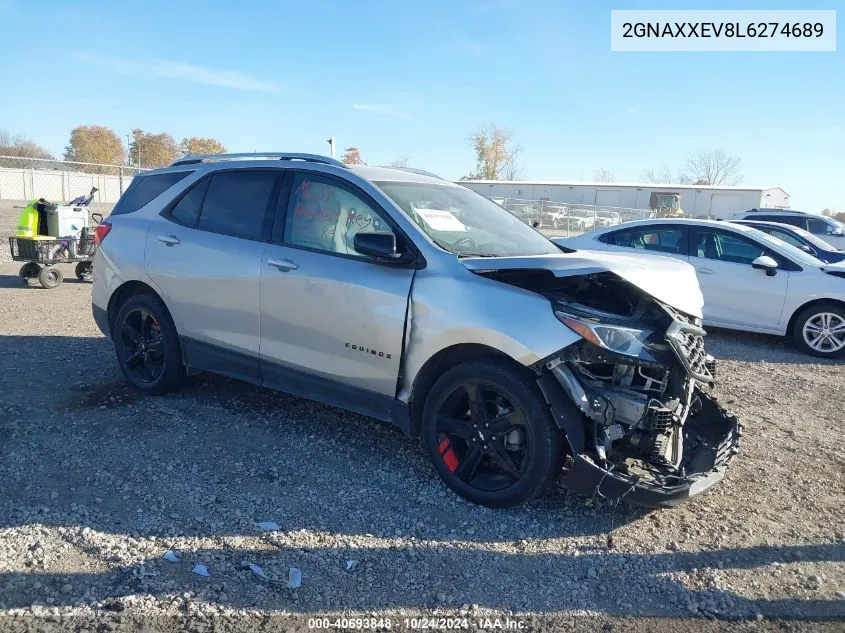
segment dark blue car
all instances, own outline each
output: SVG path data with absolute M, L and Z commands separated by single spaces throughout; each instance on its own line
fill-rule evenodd
M 774 222 L 750 220 L 734 220 L 733 223 L 749 226 L 769 234 L 802 250 L 826 263 L 834 263 L 845 261 L 845 252 L 838 249 L 817 236 L 799 227 Z

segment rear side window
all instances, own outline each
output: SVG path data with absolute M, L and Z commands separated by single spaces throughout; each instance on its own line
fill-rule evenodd
M 603 242 L 623 247 L 648 250 L 673 254 L 682 254 L 684 250 L 684 233 L 682 228 L 658 228 L 650 227 L 639 229 L 627 229 L 613 232 L 598 238 Z
M 210 178 L 204 178 L 192 187 L 177 203 L 168 214 L 173 218 L 179 222 L 188 226 L 192 227 L 196 226 L 199 213 L 209 182 Z
M 214 174 L 210 179 L 200 214 L 198 228 L 217 233 L 250 239 L 260 240 L 267 236 L 272 221 L 269 202 L 276 183 L 279 177 L 279 172 L 271 170 L 239 170 Z
M 135 177 L 127 189 L 113 208 L 111 215 L 118 215 L 131 213 L 140 209 L 175 184 L 192 173 L 191 171 L 179 171 L 152 175 L 140 175 Z

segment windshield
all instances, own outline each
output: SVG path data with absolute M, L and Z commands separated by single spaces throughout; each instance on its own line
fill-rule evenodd
M 459 256 L 523 256 L 560 254 L 561 250 L 546 238 L 500 206 L 476 192 L 460 186 L 419 183 L 382 181 L 374 183 L 399 206 L 440 247 Z
M 757 229 L 753 229 L 755 238 L 767 244 L 775 250 L 789 257 L 795 261 L 810 266 L 818 267 L 824 265 L 824 262 L 792 245 Z
M 792 227 L 792 231 L 793 231 L 802 238 L 818 249 L 824 251 L 837 250 L 822 239 L 811 233 L 803 229 L 796 227 Z

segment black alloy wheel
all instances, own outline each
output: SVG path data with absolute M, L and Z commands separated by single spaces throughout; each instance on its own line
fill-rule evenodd
M 161 327 L 155 316 L 147 309 L 140 307 L 127 312 L 119 325 L 118 336 L 125 355 L 124 360 L 127 370 L 131 374 L 133 382 L 145 384 L 152 384 L 160 377 L 164 369 L 165 361 L 165 352 L 162 337 Z
M 160 298 L 151 294 L 139 294 L 131 297 L 121 306 L 113 322 L 112 336 L 119 365 L 126 379 L 138 390 L 153 394 L 162 394 L 175 390 L 181 385 L 185 375 L 185 369 L 182 363 L 180 341 L 170 314 Z
M 459 480 L 474 488 L 487 491 L 497 491 L 512 486 L 520 479 L 529 460 L 531 437 L 522 412 L 492 386 L 475 381 L 469 380 L 455 385 L 442 403 L 436 421 L 438 448 L 446 466 Z
M 536 384 L 525 369 L 499 359 L 484 359 L 462 364 L 446 372 L 430 389 L 423 412 L 424 438 L 430 456 L 438 473 L 447 485 L 460 495 L 472 502 L 492 507 L 506 507 L 516 505 L 540 494 L 559 469 L 560 444 L 562 439 Z

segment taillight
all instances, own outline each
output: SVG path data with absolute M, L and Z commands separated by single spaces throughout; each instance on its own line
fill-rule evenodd
M 95 228 L 95 243 L 98 245 L 103 241 L 110 231 L 112 227 L 111 223 L 107 222 L 100 222 Z

